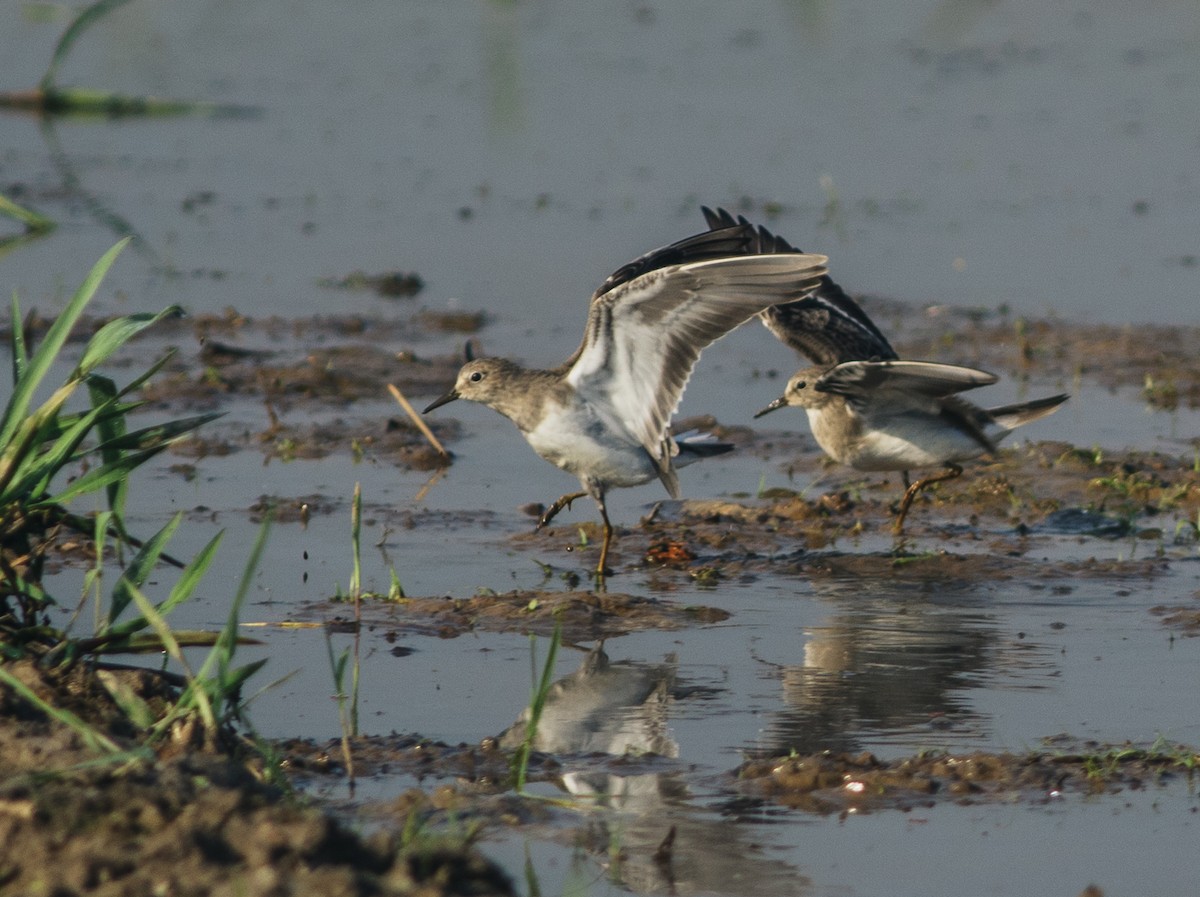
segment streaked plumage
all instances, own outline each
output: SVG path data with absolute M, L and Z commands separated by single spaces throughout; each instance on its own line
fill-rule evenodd
M 894 360 L 899 357 L 867 313 L 826 273 L 821 278 L 817 289 L 801 301 L 772 307 L 761 312 L 763 323 L 781 341 L 806 357 L 814 364 L 829 365 L 855 360 Z M 755 227 L 743 216 L 735 217 L 725 209 L 701 208 L 710 229 L 718 230 L 740 225 L 754 230 L 754 238 L 745 251 L 764 254 L 779 253 L 794 253 L 802 251 L 762 226 Z
M 672 438 L 667 428 L 702 349 L 767 307 L 801 299 L 817 286 L 827 258 L 796 253 L 758 254 L 749 251 L 757 233 L 746 223 L 702 233 L 644 255 L 610 275 L 592 297 L 583 343 L 565 363 L 552 370 L 529 369 L 509 360 L 488 358 L 469 361 L 460 371 L 454 388 L 425 408 L 427 412 L 459 397 L 481 402 L 510 418 L 539 455 L 579 478 L 584 491 L 563 496 L 550 506 L 537 525 L 543 526 L 576 498 L 589 493 L 599 505 L 605 533 L 596 574 L 603 576 L 612 533 L 604 502 L 607 489 L 641 484 L 658 477 L 673 497 L 680 495 L 676 469 L 693 460 L 729 449 L 706 437 Z
M 890 470 L 906 471 L 933 466 L 944 467 L 942 473 L 919 480 L 908 487 L 899 509 L 894 531 L 901 533 L 908 510 L 917 494 L 928 485 L 961 475 L 960 463 L 996 451 L 996 445 L 1016 427 L 1051 414 L 1069 397 L 1064 394 L 985 410 L 960 397 L 958 393 L 994 383 L 998 377 L 984 371 L 933 362 L 895 361 L 852 361 L 830 366 L 814 366 L 800 371 L 789 380 L 784 394 L 758 413 L 756 417 L 788 405 L 805 408 L 815 440 L 828 455 L 840 463 L 865 471 Z

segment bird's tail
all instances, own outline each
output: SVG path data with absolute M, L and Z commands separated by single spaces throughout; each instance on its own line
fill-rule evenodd
M 1017 427 L 1045 417 L 1054 412 L 1070 397 L 1066 394 L 1059 394 L 1050 397 L 988 409 L 988 413 L 995 423 L 1006 430 L 1011 430 Z
M 697 430 L 690 430 L 684 433 L 675 435 L 674 439 L 678 448 L 678 453 L 673 460 L 675 467 L 682 467 L 701 459 L 725 453 L 735 449 L 733 444 L 720 442 L 713 434 Z

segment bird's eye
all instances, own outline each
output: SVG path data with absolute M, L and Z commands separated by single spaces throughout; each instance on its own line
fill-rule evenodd
M 483 372 L 479 371 L 476 371 L 471 373 L 469 380 L 476 383 L 481 381 L 485 378 Z
M 806 381 L 800 381 L 796 383 L 795 388 L 796 391 L 802 390 L 806 388 Z

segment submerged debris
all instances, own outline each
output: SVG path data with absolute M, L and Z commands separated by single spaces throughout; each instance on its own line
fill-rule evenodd
M 325 278 L 318 281 L 319 286 L 330 288 L 353 290 L 371 290 L 386 298 L 406 298 L 414 296 L 424 288 L 424 280 L 417 273 L 396 271 L 382 274 L 370 275 L 362 271 L 355 271 L 341 278 Z

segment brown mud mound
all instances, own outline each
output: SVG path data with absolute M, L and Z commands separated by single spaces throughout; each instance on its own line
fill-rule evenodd
M 669 630 L 704 623 L 720 622 L 730 617 L 727 612 L 711 607 L 682 605 L 668 601 L 614 592 L 597 592 L 522 590 L 503 594 L 488 593 L 466 598 L 441 597 L 409 598 L 383 604 L 368 602 L 361 606 L 362 624 L 369 627 L 391 627 L 394 631 L 453 638 L 478 629 L 495 632 L 518 632 L 549 636 L 559 625 L 564 642 L 595 641 L 648 629 Z M 324 604 L 311 607 L 307 616 L 323 615 L 332 605 Z M 344 619 L 345 604 L 337 604 L 338 619 Z
M 798 572 L 817 572 L 841 552 L 876 554 L 876 563 L 900 568 L 910 563 L 927 563 L 930 553 L 910 554 L 935 538 L 942 549 L 1015 558 L 1039 554 L 1050 539 L 1079 545 L 1088 540 L 1135 539 L 1157 549 L 1193 546 L 1200 537 L 1200 479 L 1194 454 L 1174 456 L 1159 452 L 1082 450 L 1061 442 L 1044 442 L 1001 451 L 996 459 L 973 462 L 960 478 L 922 492 L 909 515 L 903 537 L 892 536 L 893 508 L 904 490 L 897 476 L 867 476 L 837 468 L 807 494 L 776 488 L 756 497 L 658 502 L 637 526 L 620 527 L 609 561 L 617 571 L 639 568 L 686 575 L 707 585 L 791 566 Z M 589 521 L 511 536 L 511 543 L 522 548 L 557 549 L 587 558 L 594 555 L 600 529 Z M 810 450 L 797 455 L 800 465 L 817 467 L 821 453 Z M 580 530 L 588 536 L 587 548 L 578 546 Z
M 1160 618 L 1162 624 L 1172 630 L 1186 637 L 1195 637 L 1200 636 L 1200 607 L 1182 605 L 1176 606 L 1160 605 L 1150 608 L 1150 613 Z M 1195 598 L 1200 599 L 1199 591 Z
M 1199 757 L 1190 749 L 1139 748 L 1129 745 L 1115 747 L 1089 743 L 1080 745 L 1067 743 L 1060 750 L 1022 754 L 976 752 L 962 756 L 936 752 L 885 762 L 866 752 L 857 755 L 826 753 L 748 761 L 737 770 L 739 791 L 791 807 L 821 813 L 924 806 L 947 800 L 968 803 L 996 800 L 1046 801 L 1056 799 L 1064 792 L 1109 793 L 1182 781 L 1192 785 Z
M 402 845 L 396 835 L 381 834 L 365 840 L 320 811 L 299 802 L 280 788 L 264 783 L 261 763 L 239 759 L 234 752 L 199 751 L 178 743 L 167 745 L 160 756 L 100 762 L 71 728 L 43 715 L 5 686 L 0 688 L 0 891 L 7 894 L 100 895 L 247 895 L 375 895 L 512 894 L 507 877 L 469 849 L 437 843 Z M 137 750 L 135 735 L 94 677 L 79 670 L 65 676 L 40 672 L 24 661 L 5 668 L 41 697 L 84 717 L 121 748 Z M 161 687 L 147 687 L 156 677 L 139 672 L 122 678 L 149 701 L 160 700 Z

